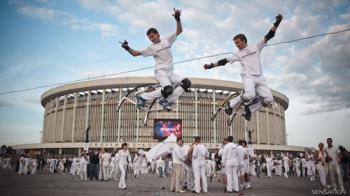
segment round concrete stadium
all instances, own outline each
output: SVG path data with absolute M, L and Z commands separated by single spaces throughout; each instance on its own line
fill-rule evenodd
M 210 149 L 219 148 L 225 137 L 232 135 L 236 141 L 240 139 L 248 139 L 246 128 L 254 130 L 251 135 L 254 148 L 258 150 L 291 151 L 304 151 L 304 147 L 292 146 L 287 146 L 286 136 L 285 113 L 288 107 L 288 98 L 280 92 L 272 91 L 275 103 L 272 109 L 266 108 L 253 114 L 251 121 L 245 121 L 241 116 L 236 116 L 231 126 L 227 125 L 226 121 L 228 117 L 224 112 L 220 112 L 214 122 L 209 119 L 218 106 L 228 96 L 233 93 L 239 94 L 242 90 L 242 83 L 220 80 L 197 78 L 190 78 L 192 84 L 190 92 L 186 92 L 173 104 L 171 112 L 153 112 L 148 119 L 148 127 L 143 124 L 145 112 L 138 110 L 133 104 L 126 102 L 122 105 L 121 110 L 116 111 L 117 103 L 127 91 L 143 84 L 153 84 L 157 82 L 151 77 L 126 77 L 94 80 L 69 84 L 57 87 L 47 91 L 41 96 L 41 104 L 45 108 L 42 143 L 38 144 L 31 144 L 17 145 L 14 149 L 44 149 L 58 153 L 78 153 L 85 145 L 85 131 L 90 124 L 89 136 L 90 148 L 120 148 L 122 143 L 126 142 L 134 149 L 140 148 L 147 149 L 159 142 L 154 138 L 153 119 L 182 119 L 183 139 L 185 143 L 193 142 L 193 136 L 201 136 L 203 142 Z

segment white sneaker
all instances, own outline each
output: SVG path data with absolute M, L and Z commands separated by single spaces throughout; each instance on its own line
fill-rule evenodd
M 252 188 L 251 187 L 250 183 L 248 183 L 245 188 L 248 189 Z

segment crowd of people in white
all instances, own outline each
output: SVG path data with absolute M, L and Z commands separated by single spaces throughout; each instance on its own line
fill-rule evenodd
M 318 176 L 322 190 L 330 189 L 344 191 L 343 178 L 347 180 L 349 167 L 349 162 L 345 170 L 340 163 L 342 153 L 337 147 L 332 144 L 332 139 L 328 137 L 326 148 L 323 143 L 318 144 L 318 149 L 311 150 L 296 154 L 289 153 L 267 154 L 257 154 L 247 142 L 239 139 L 238 144 L 233 143 L 233 136 L 228 136 L 224 141 L 222 147 L 214 152 L 210 153 L 206 146 L 201 143 L 200 137 L 195 137 L 194 142 L 185 149 L 182 139 L 177 139 L 175 146 L 170 154 L 160 156 L 155 159 L 148 160 L 143 150 L 131 155 L 128 149 L 128 145 L 124 143 L 118 152 L 111 152 L 103 149 L 100 151 L 96 150 L 81 154 L 80 156 L 62 156 L 59 158 L 52 156 L 46 159 L 46 161 L 35 156 L 21 155 L 17 162 L 16 171 L 21 175 L 36 174 L 38 168 L 45 170 L 52 174 L 59 173 L 63 174 L 80 175 L 80 180 L 85 181 L 89 178 L 99 180 L 114 180 L 119 181 L 119 188 L 123 189 L 127 188 L 126 181 L 128 176 L 138 178 L 148 174 L 154 174 L 160 177 L 171 177 L 170 191 L 175 192 L 185 192 L 185 189 L 197 193 L 204 192 L 208 192 L 208 184 L 207 180 L 211 181 L 215 180 L 223 182 L 223 187 L 225 192 L 238 192 L 252 187 L 250 180 L 250 176 L 262 177 L 261 173 L 266 173 L 266 177 L 280 176 L 286 178 L 291 175 L 299 177 L 306 177 L 315 182 L 317 176 Z M 11 169 L 11 158 L 6 158 L 0 157 L 0 164 L 3 169 Z M 327 187 L 327 179 L 331 180 L 329 185 Z

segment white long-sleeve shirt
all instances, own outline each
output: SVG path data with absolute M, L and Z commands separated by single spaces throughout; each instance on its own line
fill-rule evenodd
M 239 154 L 238 145 L 235 144 L 231 142 L 225 145 L 222 152 L 222 161 L 221 161 L 223 165 L 238 166 L 238 160 Z
M 131 162 L 131 158 L 129 150 L 126 150 L 126 151 L 122 149 L 123 150 L 119 150 L 118 153 L 118 158 L 119 164 L 125 165 L 129 163 L 127 162 Z
M 202 144 L 198 144 L 194 146 L 194 148 L 192 158 L 193 161 L 203 161 L 203 162 L 207 159 L 205 158 L 209 158 L 209 153 L 207 148 Z
M 181 164 L 183 165 L 184 163 L 186 154 L 183 148 L 178 145 L 175 145 L 177 146 L 173 149 L 172 158 L 174 164 Z

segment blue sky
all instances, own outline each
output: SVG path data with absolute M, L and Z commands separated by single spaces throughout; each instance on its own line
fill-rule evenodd
M 179 36 L 172 49 L 175 61 L 237 50 L 232 43 L 232 38 L 235 34 L 246 33 L 249 44 L 253 44 L 261 39 L 271 27 L 276 14 L 281 13 L 285 17 L 271 43 L 290 40 L 306 36 L 350 28 L 350 2 L 346 0 L 304 1 L 281 1 L 277 0 L 265 1 L 254 0 L 246 1 L 214 1 L 209 0 L 195 1 L 165 1 L 123 0 L 109 1 L 87 0 L 36 0 L 30 1 L 18 0 L 0 1 L 0 92 L 15 90 L 109 74 L 153 65 L 153 58 L 133 58 L 120 48 L 118 41 L 127 39 L 132 48 L 142 49 L 151 44 L 144 34 L 149 27 L 156 27 L 163 37 L 175 31 L 175 21 L 171 15 L 173 7 L 182 8 L 183 33 Z M 286 114 L 287 139 L 289 145 L 316 146 L 319 141 L 325 142 L 326 137 L 333 137 L 336 144 L 342 144 L 350 148 L 350 88 L 348 84 L 350 73 L 350 32 L 265 48 L 262 54 L 262 62 L 265 76 L 270 87 L 289 96 L 290 104 Z M 40 143 L 40 132 L 42 128 L 44 111 L 40 104 L 40 97 L 48 88 L 10 94 L 0 95 L 0 144 Z M 174 65 L 177 73 L 184 76 L 240 81 L 240 64 L 229 65 L 208 71 L 201 69 L 204 63 L 216 61 L 222 56 Z M 151 76 L 154 72 L 150 69 L 130 74 L 127 76 Z

